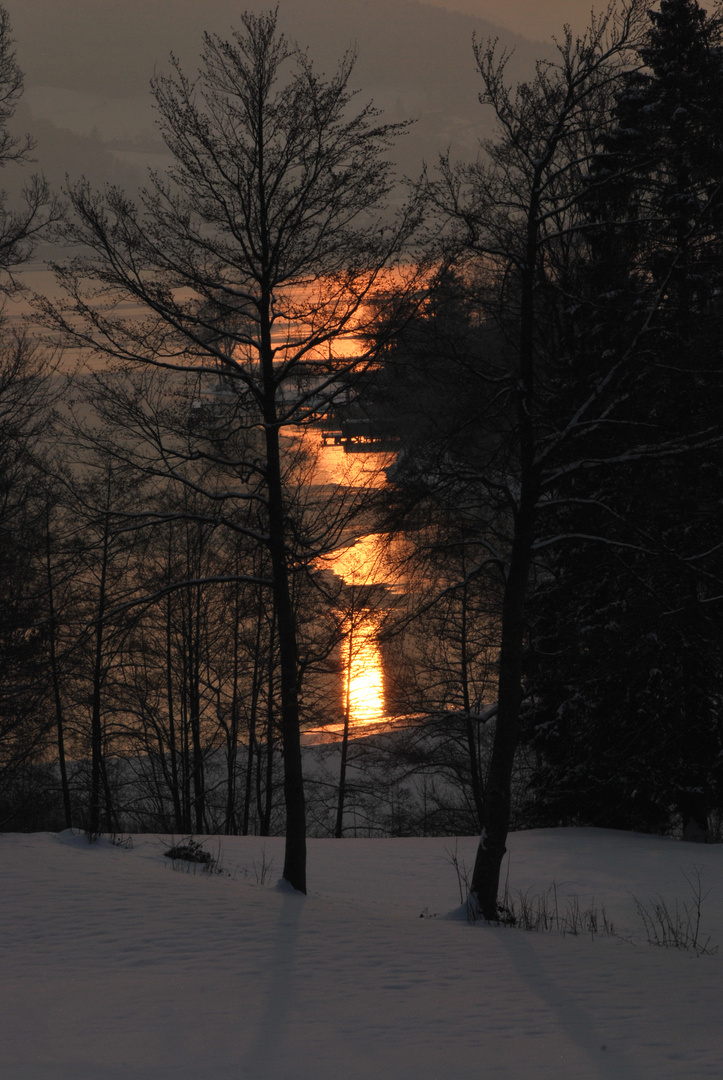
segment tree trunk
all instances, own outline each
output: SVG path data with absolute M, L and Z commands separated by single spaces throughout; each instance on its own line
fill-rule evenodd
M 60 677 L 57 653 L 57 627 L 55 611 L 52 566 L 51 561 L 49 511 L 46 507 L 46 560 L 49 618 L 49 654 L 56 720 L 57 744 L 65 827 L 72 828 L 72 813 L 65 752 L 64 719 L 60 683 Z
M 226 835 L 235 835 L 238 831 L 236 816 L 236 775 L 238 751 L 239 705 L 239 625 L 240 619 L 239 588 L 237 583 L 235 589 L 233 652 L 232 698 L 230 712 L 230 724 L 227 729 L 227 764 L 226 777 L 227 787 L 224 831 Z M 222 710 L 219 700 L 219 716 Z
M 533 417 L 534 386 L 535 278 L 539 224 L 537 220 L 539 177 L 539 166 L 532 188 L 533 193 L 527 219 L 526 254 L 520 280 L 520 325 L 518 352 L 517 411 L 519 458 L 519 494 L 514 514 L 512 546 L 503 596 L 497 718 L 484 802 L 483 827 L 474 867 L 471 888 L 473 905 L 488 922 L 497 919 L 500 871 L 510 824 L 512 771 L 520 733 L 520 712 L 523 694 L 523 667 L 526 602 L 536 525 L 535 512 L 539 496 L 539 484 L 535 464 L 535 435 Z
M 292 604 L 285 546 L 285 535 L 278 430 L 277 426 L 267 424 L 267 478 L 269 499 L 270 551 L 273 574 L 280 668 L 281 710 L 281 727 L 284 767 L 284 792 L 286 816 L 285 853 L 283 876 L 296 890 L 306 893 L 306 821 L 302 766 L 297 688 L 298 670 L 295 617 Z
M 97 837 L 100 831 L 100 800 L 102 777 L 102 758 L 103 750 L 101 704 L 101 695 L 103 680 L 103 658 L 104 626 L 106 603 L 106 587 L 110 540 L 110 525 L 109 514 L 110 502 L 111 474 L 109 469 L 107 489 L 107 507 L 104 524 L 100 574 L 99 594 L 96 623 L 91 714 L 91 785 L 88 824 L 88 833 L 91 839 Z
M 352 606 L 348 644 L 348 651 L 343 734 L 341 750 L 341 758 L 336 821 L 334 834 L 335 838 L 343 838 L 343 823 L 346 787 L 346 775 L 348 751 L 350 712 L 351 679 L 353 651 L 354 615 L 354 607 Z
M 168 749 L 170 760 L 171 788 L 171 795 L 174 813 L 175 829 L 179 831 L 184 831 L 185 824 L 183 812 L 179 776 L 176 738 L 175 705 L 173 691 L 172 666 L 172 603 L 170 593 L 166 600 L 166 690 L 168 717 Z M 171 574 L 170 565 L 170 533 L 169 536 L 169 583 Z
M 290 575 L 286 547 L 286 522 L 276 397 L 278 388 L 274 368 L 275 351 L 271 340 L 272 314 L 270 279 L 262 282 L 259 308 L 261 341 L 259 354 L 263 384 L 263 412 L 266 456 L 265 473 L 268 502 L 268 548 L 272 567 L 274 604 L 279 650 L 281 702 L 281 727 L 284 769 L 284 794 L 286 815 L 285 850 L 283 877 L 298 891 L 306 894 L 306 818 L 300 738 L 300 720 L 298 702 L 298 667 L 296 623 L 291 594 Z M 262 223 L 262 265 L 268 268 L 271 264 L 266 207 L 266 192 L 261 183 L 259 193 Z M 264 176 L 264 144 L 259 139 L 259 175 Z M 264 120 L 260 101 L 259 132 L 263 131 Z
M 498 918 L 498 897 L 500 873 L 510 821 L 512 771 L 519 738 L 525 628 L 525 603 L 534 535 L 534 506 L 521 502 L 517 517 L 514 543 L 503 598 L 501 647 L 499 661 L 499 684 L 496 726 L 484 802 L 484 822 L 473 873 L 471 891 L 482 916 L 490 922 Z
M 257 614 L 251 704 L 248 725 L 248 742 L 242 830 L 242 835 L 248 835 L 250 824 L 250 815 L 253 779 L 254 757 L 257 753 L 257 718 L 260 693 L 261 667 L 261 644 L 263 613 L 262 596 L 260 590 L 257 596 Z M 269 646 L 269 655 L 271 655 L 272 642 Z
M 260 826 L 259 831 L 261 836 L 268 836 L 270 832 L 270 822 L 273 804 L 273 766 L 274 744 L 274 677 L 275 665 L 274 652 L 276 636 L 276 619 L 274 611 L 272 622 L 269 643 L 269 655 L 267 677 L 267 702 L 265 782 L 264 796 L 262 799 L 261 775 L 262 758 L 257 752 L 257 796 Z
M 478 736 L 475 732 L 471 715 L 471 704 L 469 690 L 468 637 L 468 587 L 465 570 L 465 581 L 462 594 L 461 655 L 463 702 L 463 707 L 465 711 L 465 725 L 472 794 L 480 829 L 484 821 L 484 793 L 479 764 Z

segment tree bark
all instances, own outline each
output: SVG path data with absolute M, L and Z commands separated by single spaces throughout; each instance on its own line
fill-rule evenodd
M 100 833 L 100 798 L 102 778 L 102 760 L 103 748 L 101 706 L 101 699 L 103 679 L 103 652 L 106 606 L 106 589 L 110 542 L 110 521 L 111 469 L 108 473 L 100 573 L 99 594 L 96 621 L 91 713 L 91 783 L 88 822 L 88 834 L 92 840 Z
M 341 748 L 341 757 L 336 819 L 334 836 L 339 839 L 343 837 L 343 824 L 346 789 L 346 776 L 348 752 L 350 714 L 351 680 L 353 654 L 354 616 L 353 602 L 350 617 L 350 627 L 348 641 L 348 656 L 346 668 L 346 681 L 343 734 Z
M 533 414 L 535 387 L 535 283 L 539 236 L 538 210 L 541 162 L 532 177 L 530 203 L 528 207 L 524 262 L 521 268 L 517 388 L 516 399 L 519 464 L 519 495 L 513 511 L 513 538 L 503 595 L 497 718 L 484 803 L 483 827 L 474 867 L 471 889 L 473 901 L 487 921 L 497 920 L 500 872 L 510 823 L 512 771 L 520 733 L 520 712 L 523 695 L 523 667 L 527 594 L 536 526 L 536 509 L 540 493 L 535 461 L 535 432 Z
M 292 604 L 286 551 L 283 494 L 278 433 L 272 404 L 271 410 L 273 418 L 266 426 L 267 478 L 269 521 L 269 546 L 273 575 L 273 587 L 279 650 L 281 702 L 281 728 L 284 763 L 284 791 L 286 818 L 285 851 L 283 877 L 296 890 L 306 893 L 306 818 L 303 780 L 297 683 L 298 673 L 295 617 Z
M 511 781 L 515 755 L 519 739 L 525 628 L 525 604 L 534 536 L 534 498 L 530 496 L 521 499 L 503 599 L 497 718 L 484 802 L 484 822 L 476 857 L 471 886 L 473 901 L 487 922 L 498 919 L 498 898 L 500 874 L 510 822 L 511 796 Z
M 55 711 L 59 769 L 61 780 L 61 790 L 63 803 L 65 827 L 72 828 L 72 812 L 65 751 L 64 718 L 60 682 L 60 676 L 57 653 L 57 625 L 55 611 L 53 579 L 51 559 L 49 511 L 46 507 L 46 560 L 49 619 L 49 654 Z

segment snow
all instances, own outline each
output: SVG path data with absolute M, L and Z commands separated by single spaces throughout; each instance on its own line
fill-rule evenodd
M 205 843 L 227 874 L 179 873 L 163 855 L 171 838 L 138 836 L 129 849 L 68 834 L 0 835 L 3 881 L 0 903 L 0 1076 L 5 1080 L 515 1080 L 554 1076 L 556 1080 L 720 1078 L 723 1073 L 723 1026 L 720 1021 L 723 958 L 648 946 L 632 895 L 646 903 L 654 895 L 690 900 L 684 876 L 699 868 L 708 897 L 703 904 L 703 930 L 723 946 L 723 849 L 613 831 L 561 829 L 516 833 L 510 837 L 509 887 L 542 892 L 554 881 L 559 895 L 604 905 L 620 936 L 566 937 L 468 923 L 457 918 L 460 893 L 449 853 L 471 868 L 478 838 L 310 840 L 308 898 L 277 886 L 284 842 L 276 838 L 212 838 Z

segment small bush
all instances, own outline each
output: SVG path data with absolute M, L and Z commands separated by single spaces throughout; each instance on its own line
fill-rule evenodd
M 108 839 L 110 844 L 117 847 L 120 847 L 126 850 L 132 850 L 134 845 L 133 838 L 130 834 L 125 834 L 116 832 L 109 834 Z
M 535 894 L 518 890 L 513 894 L 506 887 L 504 896 L 499 905 L 499 923 L 524 930 L 572 936 L 588 935 L 593 938 L 598 934 L 616 936 L 614 925 L 607 915 L 604 906 L 598 907 L 594 900 L 588 907 L 582 907 L 578 895 L 568 896 L 561 907 L 558 895 L 558 885 L 554 882 L 546 892 Z
M 455 870 L 460 898 L 460 904 L 466 904 L 467 908 L 467 917 L 469 922 L 475 921 L 471 904 L 470 895 L 470 876 L 469 869 L 463 859 L 458 856 L 456 838 L 454 851 L 445 847 L 445 852 L 447 859 L 451 864 Z
M 693 952 L 697 955 L 714 955 L 718 950 L 718 946 L 712 946 L 710 936 L 704 939 L 701 929 L 702 905 L 708 894 L 703 892 L 700 868 L 694 868 L 692 875 L 683 874 L 691 893 L 691 901 L 680 903 L 677 899 L 673 902 L 668 902 L 660 895 L 650 900 L 646 906 L 633 896 L 637 912 L 643 924 L 649 944 L 664 948 L 671 948 Z
M 212 872 L 216 869 L 217 861 L 200 843 L 192 838 L 188 838 L 181 841 L 165 851 L 164 855 L 172 860 L 174 869 L 181 868 L 176 866 L 176 863 L 186 864 L 186 868 L 194 867 L 200 867 L 208 872 Z

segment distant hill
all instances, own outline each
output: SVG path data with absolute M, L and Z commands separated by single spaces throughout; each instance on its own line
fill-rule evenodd
M 565 24 L 570 24 L 574 34 L 582 33 L 589 23 L 591 8 L 599 12 L 607 8 L 607 0 L 529 0 L 508 0 L 504 5 L 497 0 L 425 0 L 435 5 L 471 15 L 477 19 L 486 19 L 507 29 L 522 34 L 529 39 L 546 41 L 559 34 Z
M 164 64 L 171 49 L 190 63 L 197 55 L 201 36 L 205 29 L 225 34 L 238 23 L 243 6 L 263 11 L 274 4 L 231 0 L 91 0 L 5 0 L 14 25 L 19 57 L 30 83 L 116 96 L 133 96 L 144 91 L 155 64 Z M 456 91 L 460 79 L 471 66 L 470 37 L 475 27 L 480 35 L 498 35 L 518 46 L 517 70 L 527 67 L 537 48 L 528 41 L 476 17 L 409 0 L 281 0 L 280 23 L 289 35 L 308 46 L 321 67 L 330 65 L 349 44 L 357 43 L 364 82 Z
M 38 136 L 38 160 L 53 181 L 85 171 L 97 183 L 101 173 L 123 183 L 149 156 L 162 151 L 155 128 L 147 84 L 155 68 L 164 67 L 172 50 L 194 71 L 204 29 L 226 35 L 239 20 L 240 0 L 53 0 L 5 0 L 13 22 L 18 58 L 26 74 L 26 95 L 19 121 Z M 285 33 L 307 47 L 317 67 L 330 72 L 347 47 L 357 48 L 358 63 L 352 80 L 364 99 L 373 98 L 390 120 L 412 118 L 419 121 L 403 141 L 397 160 L 403 172 L 415 176 L 423 159 L 434 162 L 439 151 L 451 147 L 454 156 L 474 157 L 479 136 L 489 132 L 489 122 L 478 102 L 479 81 L 471 48 L 472 34 L 498 36 L 504 45 L 515 49 L 509 70 L 514 80 L 526 77 L 546 48 L 475 17 L 409 0 L 288 0 L 280 5 L 280 23 Z M 74 139 L 51 136 L 50 127 L 71 131 Z M 250 2 L 245 5 L 262 11 L 270 4 Z

